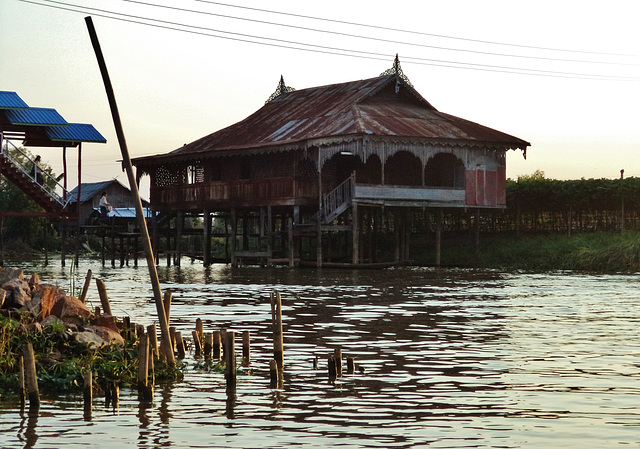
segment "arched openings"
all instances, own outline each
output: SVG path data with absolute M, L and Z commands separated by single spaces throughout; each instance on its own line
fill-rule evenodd
M 384 185 L 422 186 L 422 164 L 419 158 L 410 152 L 402 151 L 389 157 L 384 166 Z
M 451 187 L 464 188 L 465 178 L 465 170 L 464 163 L 454 155 L 449 153 L 439 153 L 429 159 L 425 167 L 425 186 L 430 187 Z

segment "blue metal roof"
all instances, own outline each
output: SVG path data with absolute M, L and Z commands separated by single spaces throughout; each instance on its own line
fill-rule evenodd
M 45 128 L 47 136 L 53 141 L 87 142 L 106 143 L 106 139 L 90 124 L 85 124 L 71 123 L 66 126 L 47 127 Z
M 4 91 L 0 91 L 0 109 L 24 109 L 29 107 L 15 92 Z
M 13 125 L 44 126 L 65 126 L 69 124 L 66 121 L 55 109 L 47 108 L 29 108 L 25 109 L 9 109 L 5 111 L 5 115 L 9 122 Z

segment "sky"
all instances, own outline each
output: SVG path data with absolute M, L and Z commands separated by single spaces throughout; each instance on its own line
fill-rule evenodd
M 221 2 L 209 0 L 55 0 L 0 0 L 0 90 L 17 92 L 30 107 L 54 107 L 68 122 L 92 123 L 107 140 L 107 144 L 84 144 L 82 150 L 82 182 L 96 182 L 114 178 L 129 185 L 120 165 L 121 155 L 103 84 L 84 18 L 91 15 L 114 89 L 128 147 L 131 157 L 165 153 L 241 120 L 259 109 L 275 90 L 282 74 L 287 85 L 297 89 L 371 78 L 390 68 L 397 53 L 403 70 L 418 92 L 438 110 L 485 125 L 530 142 L 526 160 L 520 150 L 507 152 L 507 176 L 513 179 L 540 170 L 553 179 L 618 178 L 623 168 L 625 177 L 640 175 L 640 28 L 637 24 L 637 0 L 558 0 L 533 2 L 457 0 L 398 0 L 387 2 L 325 0 L 321 2 L 228 0 Z M 62 172 L 62 157 L 60 149 L 33 149 L 58 173 Z M 76 179 L 77 152 L 68 151 L 69 179 Z

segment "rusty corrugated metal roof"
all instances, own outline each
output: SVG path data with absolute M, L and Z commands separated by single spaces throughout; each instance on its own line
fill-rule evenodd
M 525 149 L 530 143 L 485 126 L 440 112 L 428 102 L 408 83 L 392 74 L 369 79 L 292 91 L 280 94 L 244 120 L 199 139 L 165 155 L 137 158 L 135 162 L 170 157 L 211 154 L 222 151 L 247 151 L 261 148 L 295 144 L 316 139 L 344 137 L 351 139 L 360 135 L 400 138 L 420 138 L 428 140 L 488 144 Z

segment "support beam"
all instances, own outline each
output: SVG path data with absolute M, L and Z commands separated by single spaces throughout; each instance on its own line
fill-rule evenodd
M 356 266 L 359 262 L 359 255 L 360 251 L 359 244 L 360 236 L 359 221 L 358 206 L 356 202 L 352 202 L 352 263 Z
M 435 234 L 436 232 L 435 253 L 436 253 L 435 258 L 435 265 L 440 268 L 441 262 L 441 243 L 442 237 L 443 215 L 443 211 L 440 207 L 436 212 L 436 229 Z
M 203 255 L 203 263 L 206 267 L 211 264 L 211 233 L 212 219 L 210 211 L 206 208 L 203 213 L 203 249 L 202 247 Z

